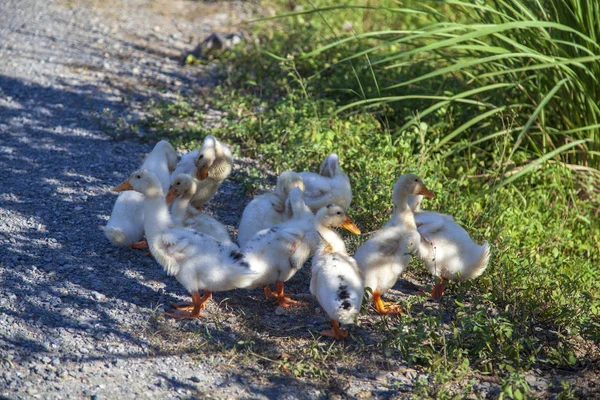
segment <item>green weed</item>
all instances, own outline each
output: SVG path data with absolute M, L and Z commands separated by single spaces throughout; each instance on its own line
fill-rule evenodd
M 219 128 L 206 127 L 196 98 L 182 98 L 173 104 L 152 104 L 147 126 L 161 138 L 173 140 L 179 147 L 196 148 L 208 132 L 229 142 L 237 154 L 257 159 L 278 173 L 288 169 L 316 171 L 322 159 L 331 152 L 339 153 L 343 169 L 350 175 L 354 196 L 350 212 L 365 233 L 379 228 L 390 216 L 392 183 L 404 172 L 418 172 L 437 196 L 422 206 L 451 215 L 480 243 L 488 240 L 493 251 L 487 271 L 477 281 L 452 284 L 439 305 L 411 297 L 404 302 L 408 312 L 395 319 L 383 317 L 375 324 L 383 339 L 378 346 L 431 373 L 433 383 L 425 381 L 416 386 L 414 396 L 448 398 L 457 395 L 447 384 L 464 381 L 476 373 L 501 377 L 503 398 L 526 398 L 531 391 L 522 374 L 534 366 L 573 367 L 596 352 L 600 337 L 600 273 L 598 269 L 600 234 L 597 158 L 597 120 L 596 60 L 580 60 L 600 53 L 586 38 L 599 36 L 574 22 L 561 19 L 553 26 L 539 7 L 594 6 L 583 0 L 531 2 L 489 1 L 474 3 L 447 1 L 411 8 L 399 7 L 397 2 L 374 2 L 358 7 L 345 3 L 325 9 L 326 2 L 306 3 L 303 11 L 252 26 L 254 41 L 222 55 L 223 83 L 215 92 L 212 107 L 227 113 Z M 295 376 L 322 379 L 330 356 L 314 343 L 298 352 L 287 366 Z M 239 173 L 248 194 L 263 188 L 255 170 Z M 426 283 L 432 280 L 416 260 L 407 272 Z M 583 339 L 595 344 L 576 354 L 574 345 Z M 351 252 L 365 238 L 348 238 L 348 246 Z M 568 399 L 573 391 L 565 386 L 562 396 Z M 575 19 L 582 11 L 565 13 Z M 564 28 L 577 25 L 576 31 Z

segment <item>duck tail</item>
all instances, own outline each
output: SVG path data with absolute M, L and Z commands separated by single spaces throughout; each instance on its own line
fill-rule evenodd
M 483 274 L 487 267 L 489 262 L 490 252 L 490 248 L 487 240 L 482 246 L 482 252 L 479 260 L 470 279 L 474 279 L 478 277 Z
M 232 284 L 237 288 L 249 288 L 253 287 L 256 279 L 260 277 L 260 274 L 256 271 L 251 270 L 246 267 L 244 271 L 239 271 L 232 279 Z
M 357 315 L 359 314 L 360 310 L 361 309 L 357 309 L 354 305 L 350 306 L 352 307 L 346 308 L 342 306 L 339 308 L 337 313 L 336 318 L 340 323 L 347 324 L 353 324 Z
M 108 238 L 110 242 L 117 246 L 126 246 L 130 244 L 127 237 L 124 233 L 121 228 L 113 227 L 105 226 L 107 227 L 102 227 L 106 237 Z
M 257 262 L 250 257 L 244 255 L 242 258 L 235 262 L 235 272 L 231 274 L 231 283 L 237 288 L 251 288 L 255 287 L 255 281 L 263 275 L 265 270 L 265 265 L 263 263 Z

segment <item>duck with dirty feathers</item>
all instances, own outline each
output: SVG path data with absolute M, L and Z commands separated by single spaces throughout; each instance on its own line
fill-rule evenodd
M 322 240 L 321 244 L 312 261 L 312 275 L 310 285 L 310 291 L 317 299 L 322 308 L 330 318 L 332 328 L 321 332 L 321 335 L 331 337 L 335 339 L 342 339 L 348 336 L 348 332 L 340 328 L 339 323 L 352 324 L 360 311 L 364 289 L 363 277 L 354 258 L 348 255 L 344 241 L 331 227 L 343 227 L 356 234 L 360 234 L 360 231 L 347 215 L 342 207 L 335 205 L 327 205 L 317 212 L 315 228 Z
M 308 172 L 303 172 L 299 173 L 303 180 L 305 185 L 305 199 L 306 203 L 313 213 L 317 212 L 323 207 L 329 204 L 335 204 L 341 207 L 345 210 L 349 208 L 352 198 L 352 192 L 348 175 L 341 169 L 338 154 L 332 153 L 324 159 L 320 167 L 319 174 Z
M 394 185 L 393 196 L 394 210 L 392 216 L 385 226 L 373 234 L 371 238 L 361 245 L 357 250 L 354 256 L 365 279 L 365 287 L 372 289 L 372 297 L 378 312 L 382 314 L 397 314 L 401 312 L 401 308 L 397 305 L 381 301 L 381 296 L 391 288 L 408 265 L 413 254 L 417 249 L 421 238 L 417 230 L 413 212 L 408 203 L 408 196 L 420 194 L 430 197 L 435 196 L 424 184 L 419 177 L 413 174 L 405 174 L 400 177 Z
M 212 237 L 221 243 L 228 246 L 236 246 L 232 241 L 227 228 L 221 223 L 211 216 L 194 208 L 189 206 L 190 202 L 196 191 L 196 183 L 191 175 L 184 174 L 180 174 L 172 180 L 166 198 L 167 204 L 171 204 L 171 217 L 174 224 L 178 226 L 189 228 Z
M 166 313 L 171 317 L 181 319 L 194 319 L 200 317 L 200 312 L 215 291 L 223 291 L 246 287 L 257 277 L 235 245 L 227 246 L 204 234 L 185 228 L 174 226 L 165 199 L 165 195 L 160 181 L 154 173 L 148 170 L 137 170 L 128 179 L 113 189 L 117 192 L 133 190 L 144 195 L 144 227 L 150 251 L 155 259 L 165 270 L 169 276 L 175 276 L 179 283 L 183 285 L 192 296 L 192 303 L 173 303 L 178 311 Z M 205 291 L 201 297 L 200 290 Z
M 285 171 L 278 177 L 276 186 L 274 191 L 260 195 L 252 200 L 245 208 L 240 221 L 238 232 L 237 241 L 241 248 L 245 247 L 254 235 L 260 231 L 267 229 L 284 222 L 292 218 L 290 212 L 286 212 L 286 201 L 291 189 L 298 186 L 303 192 L 304 184 L 300 175 L 292 171 Z
M 144 233 L 144 221 L 143 194 L 132 191 L 127 191 L 119 194 L 115 203 L 109 220 L 103 230 L 107 238 L 116 246 L 129 246 L 133 248 L 142 248 L 147 247 L 146 241 L 141 241 Z M 169 186 L 169 177 L 170 171 L 176 167 L 177 161 L 177 154 L 171 144 L 164 140 L 157 143 L 153 149 L 147 156 L 142 164 L 142 168 L 153 171 L 159 180 L 163 190 L 167 190 Z
M 477 278 L 485 271 L 489 263 L 490 251 L 488 242 L 479 245 L 474 242 L 465 229 L 455 222 L 452 216 L 435 212 L 421 210 L 420 206 L 424 196 L 417 195 L 409 198 L 410 207 L 414 212 L 416 225 L 422 239 L 417 247 L 417 254 L 430 271 L 432 275 L 439 278 L 430 295 L 434 298 L 441 298 L 445 289 L 445 281 L 449 280 L 456 281 L 464 281 Z
M 251 287 L 263 286 L 266 299 L 274 298 L 277 305 L 284 307 L 302 304 L 285 295 L 284 283 L 292 278 L 314 252 L 319 244 L 320 240 L 317 233 L 314 229 L 314 215 L 304 202 L 302 189 L 293 186 L 286 201 L 286 208 L 291 215 L 291 220 L 278 224 L 271 228 L 260 231 L 249 241 L 243 249 L 245 257 L 259 274 Z M 276 284 L 276 291 L 272 292 L 268 285 Z

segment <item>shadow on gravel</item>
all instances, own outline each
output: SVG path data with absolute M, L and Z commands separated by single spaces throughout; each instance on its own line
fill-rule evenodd
M 133 344 L 140 342 L 133 326 L 142 325 L 151 305 L 175 299 L 170 293 L 186 293 L 174 279 L 168 279 L 160 266 L 142 253 L 112 247 L 99 228 L 105 224 L 116 196 L 107 189 L 120 181 L 141 164 L 143 156 L 152 146 L 136 141 L 115 142 L 98 132 L 96 119 L 91 111 L 121 107 L 89 88 L 75 88 L 71 91 L 36 85 L 0 75 L 0 167 L 4 171 L 0 178 L 0 279 L 3 288 L 0 294 L 0 324 L 16 324 L 24 329 L 19 341 L 0 334 L 0 349 L 20 349 L 28 353 L 49 350 L 46 336 L 80 332 L 86 336 L 107 336 Z

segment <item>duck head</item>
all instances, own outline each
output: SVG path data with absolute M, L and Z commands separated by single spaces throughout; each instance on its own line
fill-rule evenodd
M 396 206 L 401 203 L 403 198 L 405 202 L 407 196 L 416 195 L 422 195 L 431 198 L 435 197 L 435 194 L 427 188 L 420 178 L 416 175 L 412 174 L 403 174 L 397 181 L 394 186 L 393 193 L 393 201 Z
M 361 231 L 345 212 L 343 208 L 337 205 L 331 204 L 320 209 L 317 213 L 316 218 L 319 222 L 322 225 L 330 227 L 341 227 L 355 234 L 359 235 Z
M 134 172 L 128 179 L 112 189 L 113 191 L 117 193 L 128 190 L 134 190 L 148 197 L 162 196 L 163 194 L 160 181 L 154 173 L 146 169 L 142 169 Z
M 320 175 L 331 178 L 335 176 L 341 171 L 339 163 L 339 158 L 336 153 L 332 153 L 324 159 L 321 165 L 320 170 Z
M 194 194 L 196 190 L 196 184 L 194 180 L 190 175 L 186 174 L 179 174 L 173 178 L 167 194 L 166 199 L 167 204 L 171 204 L 175 198 L 182 196 L 191 198 Z

